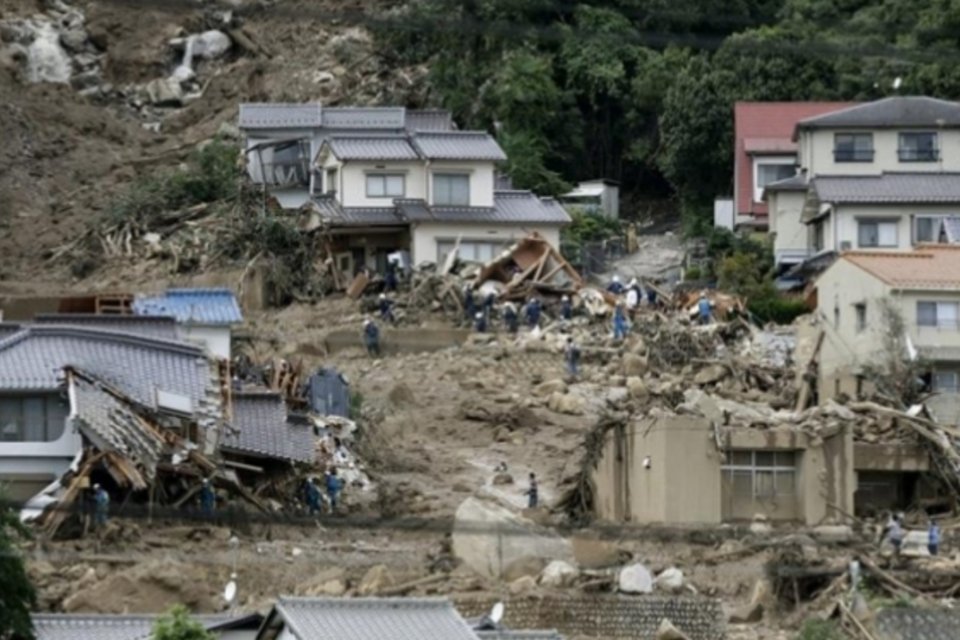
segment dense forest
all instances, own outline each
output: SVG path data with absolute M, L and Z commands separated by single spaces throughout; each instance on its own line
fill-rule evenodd
M 894 94 L 893 79 L 902 78 L 898 93 L 956 97 L 960 92 L 960 0 L 537 0 L 413 0 L 397 10 L 376 31 L 382 54 L 399 63 L 429 63 L 432 100 L 452 110 L 461 126 L 494 130 L 511 159 L 508 169 L 516 185 L 552 194 L 564 189 L 570 181 L 601 176 L 622 180 L 626 193 L 658 198 L 675 196 L 688 222 L 709 219 L 712 199 L 732 189 L 732 104 L 738 100 L 868 100 Z

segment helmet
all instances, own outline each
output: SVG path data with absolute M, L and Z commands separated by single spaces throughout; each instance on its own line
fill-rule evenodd
M 369 318 L 365 318 L 367 319 L 364 319 L 363 325 L 366 326 L 370 325 L 372 322 L 373 321 Z
M 481 312 L 477 312 L 475 315 L 475 316 L 476 319 L 480 319 L 484 317 L 482 316 L 485 315 Z
M 569 301 L 569 296 L 565 295 L 563 295 L 561 299 L 563 301 Z
M 386 299 L 386 297 L 385 293 L 381 293 L 379 296 L 379 299 L 382 300 Z
M 619 275 L 615 274 L 614 274 L 612 278 L 612 281 L 615 282 L 619 282 L 620 280 Z

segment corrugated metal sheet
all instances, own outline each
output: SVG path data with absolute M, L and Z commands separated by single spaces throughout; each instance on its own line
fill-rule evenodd
M 417 151 L 413 148 L 407 139 L 400 137 L 347 137 L 337 136 L 330 139 L 328 143 L 332 153 L 340 160 L 410 160 L 419 158 Z
M 176 321 L 175 317 L 169 316 L 94 314 L 39 314 L 34 317 L 35 324 L 54 325 L 67 325 L 85 327 L 117 332 L 127 333 L 166 340 L 178 340 Z
M 405 122 L 405 109 L 401 107 L 339 107 L 322 109 L 322 127 L 336 129 L 393 129 L 400 130 L 404 128 Z
M 221 444 L 221 449 L 242 454 L 307 463 L 314 461 L 314 443 L 311 427 L 304 424 L 290 424 L 287 420 L 286 406 L 280 394 L 266 393 L 238 393 L 233 396 L 232 424 L 225 431 Z
M 839 203 L 960 203 L 960 173 L 887 173 L 877 176 L 819 176 L 810 181 L 820 202 Z
M 499 161 L 506 160 L 506 154 L 492 136 L 484 132 L 461 132 L 420 132 L 413 136 L 413 143 L 423 158 L 429 159 L 474 160 L 484 160 Z
M 320 103 L 245 103 L 240 105 L 238 123 L 241 129 L 303 128 L 321 127 L 323 122 Z
M 137 297 L 131 307 L 137 315 L 172 316 L 182 323 L 188 322 L 211 325 L 228 325 L 243 322 L 243 317 L 235 295 L 228 288 L 193 288 L 189 289 L 169 289 L 164 295 Z
M 450 601 L 442 598 L 281 598 L 275 608 L 298 640 L 315 640 L 323 638 L 342 640 L 445 640 L 477 640 L 477 636 L 455 609 Z

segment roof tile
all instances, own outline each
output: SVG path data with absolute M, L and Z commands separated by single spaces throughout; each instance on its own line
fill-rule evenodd
M 328 142 L 331 151 L 336 158 L 343 161 L 350 160 L 415 160 L 419 158 L 418 153 L 405 138 L 397 136 L 387 137 L 333 136 Z
M 52 313 L 50 314 L 39 314 L 34 317 L 35 324 L 52 325 L 67 325 L 85 327 L 132 334 L 168 340 L 178 340 L 176 318 L 169 316 L 97 314 L 66 314 Z
M 233 396 L 232 425 L 227 429 L 221 444 L 221 448 L 243 454 L 308 463 L 314 460 L 314 441 L 311 427 L 304 424 L 290 424 L 287 420 L 287 413 L 285 403 L 279 394 L 271 392 L 262 393 L 238 393 Z
M 862 127 L 869 128 L 912 127 L 960 127 L 960 103 L 923 96 L 892 96 L 872 102 L 853 106 L 816 116 L 803 119 L 797 123 L 797 129 Z
M 854 264 L 886 283 L 897 289 L 915 289 L 960 290 L 960 246 L 950 245 L 921 245 L 920 250 L 909 252 L 852 251 L 842 253 L 840 258 Z
M 181 323 L 193 323 L 213 325 L 228 325 L 243 322 L 243 317 L 235 295 L 227 288 L 191 288 L 189 289 L 169 289 L 162 295 L 137 297 L 132 304 L 133 312 L 138 315 L 162 315 L 173 316 Z
M 960 173 L 935 173 L 931 172 L 905 173 L 888 172 L 880 175 L 868 176 L 816 176 L 810 182 L 817 197 L 821 202 L 840 203 L 960 203 Z
M 448 159 L 455 160 L 484 160 L 501 161 L 506 160 L 506 155 L 494 138 L 486 132 L 468 131 L 452 131 L 448 132 L 418 132 L 411 141 L 423 158 L 437 160 Z

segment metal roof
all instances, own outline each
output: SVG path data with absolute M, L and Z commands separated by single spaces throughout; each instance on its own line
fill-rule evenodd
M 818 176 L 809 181 L 816 196 L 821 202 L 842 203 L 960 203 L 960 173 L 885 173 L 874 176 Z
M 323 123 L 322 110 L 320 103 L 241 103 L 238 122 L 240 129 L 308 128 L 320 127 Z
M 193 323 L 209 325 L 228 325 L 243 322 L 243 317 L 236 298 L 231 290 L 224 288 L 192 288 L 188 289 L 169 289 L 163 295 L 137 297 L 132 304 L 132 310 L 139 315 L 160 315 L 173 316 L 181 323 Z
M 287 411 L 283 399 L 279 394 L 270 392 L 238 393 L 233 395 L 232 423 L 226 430 L 221 443 L 221 449 L 247 455 L 308 463 L 314 460 L 314 441 L 311 427 L 304 424 L 290 424 L 287 420 Z
M 301 598 L 281 597 L 275 606 L 275 612 L 284 620 L 288 629 L 297 640 L 385 640 L 477 640 L 478 636 L 458 613 L 451 602 L 444 598 Z
M 0 389 L 9 391 L 54 390 L 59 388 L 63 368 L 69 365 L 95 376 L 114 386 L 137 402 L 148 407 L 155 407 L 157 389 L 190 397 L 195 406 L 204 399 L 213 375 L 209 362 L 201 348 L 194 345 L 95 329 L 52 325 L 32 325 L 0 342 Z
M 348 160 L 415 160 L 419 158 L 417 151 L 413 148 L 408 140 L 402 137 L 361 137 L 336 136 L 329 139 L 327 143 L 333 155 L 341 161 Z
M 868 103 L 849 107 L 821 115 L 800 120 L 797 124 L 797 129 L 834 128 L 882 128 L 905 127 L 928 127 L 934 130 L 946 127 L 952 128 L 960 127 L 960 103 L 923 96 L 894 96 Z
M 336 129 L 390 129 L 399 130 L 405 128 L 405 109 L 401 107 L 329 107 L 322 109 L 322 127 Z
M 117 332 L 130 333 L 143 336 L 169 340 L 178 340 L 176 319 L 171 316 L 99 314 L 66 314 L 52 313 L 50 314 L 37 314 L 34 318 L 34 323 L 46 325 L 67 325 L 94 328 Z
M 152 636 L 152 628 L 159 615 L 44 614 L 35 614 L 30 615 L 34 625 L 35 640 L 149 640 Z M 251 627 L 258 625 L 261 618 L 258 614 L 233 616 L 225 614 L 221 615 L 195 615 L 190 617 L 202 624 L 209 631 L 232 628 L 247 625 Z
M 506 155 L 494 138 L 486 132 L 468 131 L 452 131 L 450 132 L 418 132 L 412 139 L 413 144 L 423 158 L 435 160 L 482 160 L 501 161 L 506 160 Z
M 341 226 L 396 226 L 403 225 L 404 221 L 400 218 L 395 207 L 343 207 L 330 195 L 326 194 L 312 198 L 312 202 L 323 221 L 334 227 Z

